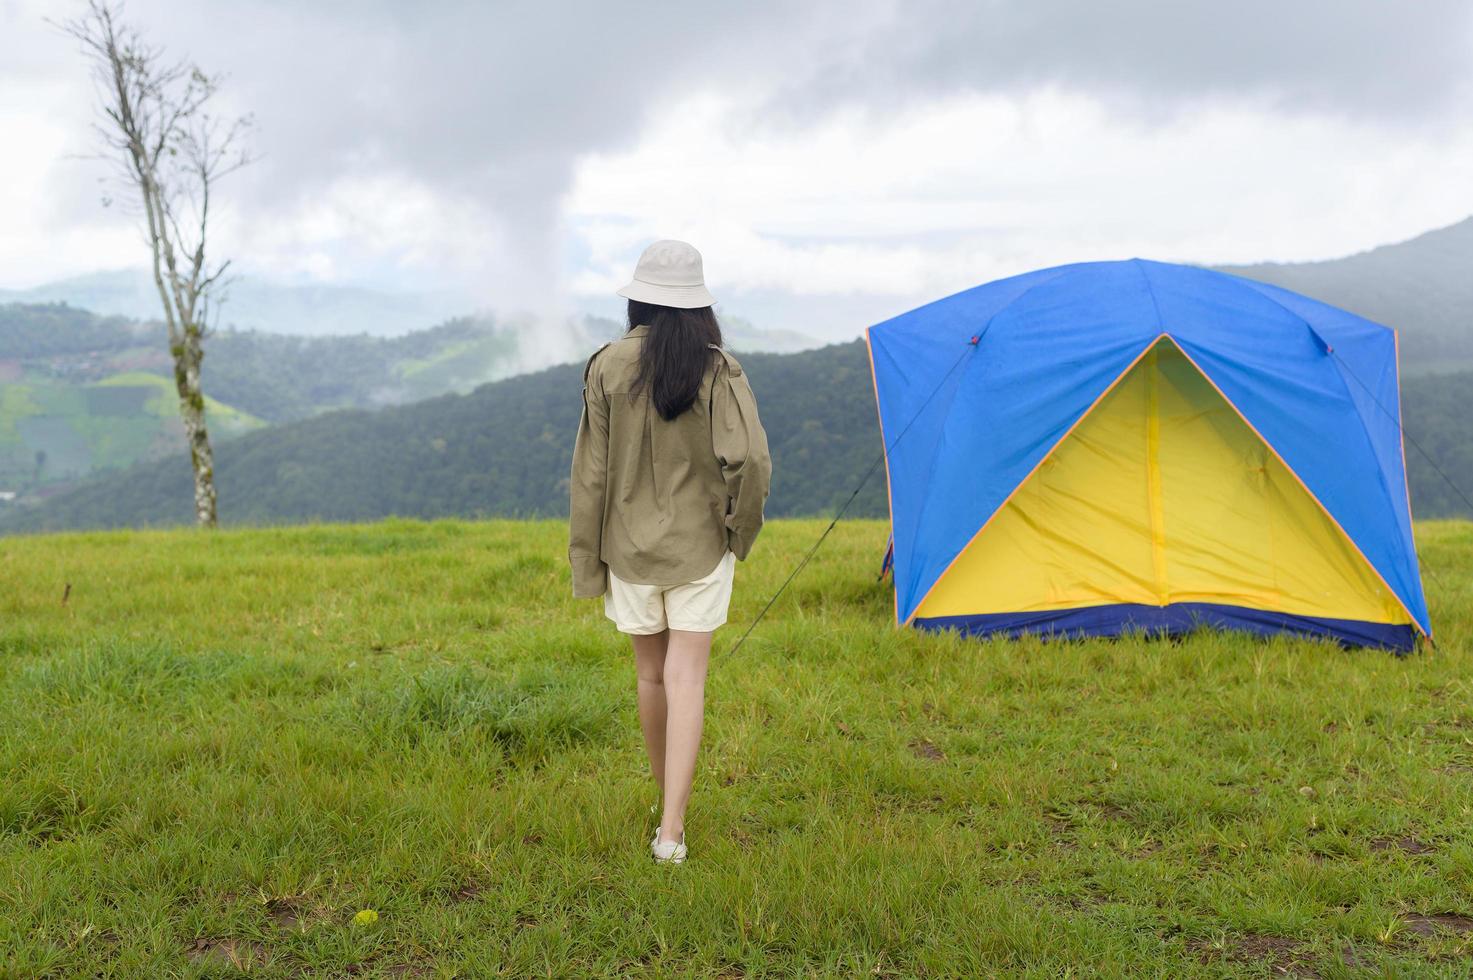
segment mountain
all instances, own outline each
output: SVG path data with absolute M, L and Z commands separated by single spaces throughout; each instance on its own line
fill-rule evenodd
M 172 374 L 161 325 L 100 316 L 62 304 L 0 304 L 0 494 L 36 495 L 55 491 L 97 470 L 114 468 L 165 454 L 179 446 L 177 414 L 156 387 Z M 393 337 L 359 335 L 302 337 L 255 331 L 222 330 L 207 340 L 203 374 L 214 435 L 222 440 L 269 423 L 296 421 L 334 409 L 400 405 L 453 392 L 466 392 L 486 382 L 567 360 L 569 351 L 587 350 L 617 335 L 623 327 L 613 320 L 588 316 L 541 324 L 528 318 L 505 320 L 486 316 L 453 319 L 438 326 Z M 733 317 L 725 326 L 732 345 L 741 351 L 756 343 L 803 345 L 800 338 L 767 333 Z
M 242 437 L 218 447 L 216 471 L 224 522 L 265 523 L 317 520 L 364 520 L 392 514 L 427 518 L 454 514 L 555 515 L 565 512 L 569 461 L 581 403 L 581 365 L 565 365 L 488 384 L 467 395 L 451 395 L 377 412 L 341 411 Z M 742 357 L 761 405 L 779 475 L 767 512 L 774 516 L 822 512 L 841 505 L 858 473 L 875 461 L 879 448 L 867 353 L 860 342 L 789 355 L 753 354 Z M 189 520 L 189 463 L 182 456 L 134 468 L 87 485 L 38 507 L 16 511 L 5 526 L 12 530 L 180 523 Z M 883 477 L 876 477 L 856 504 L 859 513 L 885 514 Z
M 241 276 L 231 281 L 225 303 L 221 307 L 221 333 L 288 335 L 297 340 L 365 335 L 377 338 L 401 337 L 447 321 L 494 321 L 518 335 L 523 369 L 537 369 L 564 361 L 586 347 L 591 336 L 612 336 L 620 330 L 616 321 L 588 310 L 568 317 L 550 317 L 525 314 L 476 312 L 478 305 L 472 298 L 450 291 L 401 292 L 335 285 L 292 285 L 252 276 Z M 90 273 L 23 290 L 0 290 L 0 304 L 65 305 L 124 320 L 147 322 L 159 318 L 159 300 L 150 273 L 141 269 Z M 722 320 L 729 346 L 736 350 L 790 352 L 819 346 L 813 338 L 794 331 L 761 329 L 745 318 L 722 311 Z M 603 310 L 619 310 L 618 300 L 597 306 Z
M 1448 227 L 1426 233 L 1408 241 L 1384 246 L 1339 259 L 1303 263 L 1218 266 L 1220 270 L 1288 288 L 1398 329 L 1403 374 L 1473 368 L 1473 217 Z
M 30 497 L 49 494 L 95 472 L 176 452 L 183 439 L 172 383 L 172 369 L 161 326 L 101 316 L 63 305 L 0 304 L 0 494 Z M 207 416 L 216 442 L 273 423 L 296 420 L 336 408 L 400 404 L 454 391 L 467 391 L 487 381 L 516 373 L 524 367 L 518 331 L 489 320 L 461 319 L 398 338 L 365 336 L 302 338 L 254 332 L 225 331 L 208 339 L 203 369 Z M 586 327 L 575 325 L 565 342 L 587 346 Z
M 385 336 L 401 334 L 448 320 L 475 307 L 468 298 L 447 292 L 402 293 L 347 286 L 289 285 L 251 276 L 240 276 L 230 283 L 226 301 L 221 307 L 221 327 L 241 331 L 257 331 L 310 337 L 358 334 Z M 36 304 L 62 303 L 102 314 L 140 321 L 158 319 L 160 302 L 150 273 L 142 269 L 90 273 L 23 290 L 0 290 L 0 302 Z
M 71 483 L 96 471 L 120 467 L 173 452 L 183 445 L 184 435 L 172 382 L 156 374 L 130 371 L 90 384 L 31 382 L 0 385 L 0 493 L 40 492 Z M 265 425 L 264 421 L 207 397 L 206 410 L 215 438 L 222 442 Z
M 367 520 L 393 515 L 428 518 L 453 515 L 560 516 L 566 511 L 568 465 L 580 407 L 581 365 L 566 365 L 485 385 L 472 392 L 374 412 L 342 411 L 243 436 L 219 447 L 217 465 L 222 520 L 229 523 Z M 861 341 L 792 355 L 753 354 L 742 359 L 756 392 L 772 446 L 776 476 L 768 514 L 783 516 L 834 512 L 877 458 L 880 448 L 867 353 Z M 1462 487 L 1473 488 L 1473 434 L 1467 425 L 1473 373 L 1413 377 L 1404 387 L 1411 491 L 1420 518 L 1473 512 L 1413 446 L 1424 446 Z M 180 457 L 141 466 L 90 484 L 34 508 L 15 510 L 0 527 L 12 531 L 185 523 L 191 517 L 188 463 Z M 874 473 L 851 510 L 854 515 L 885 516 L 887 510 L 883 471 Z
M 369 517 L 381 514 L 556 513 L 562 508 L 561 465 L 576 408 L 556 395 L 567 366 L 477 389 L 482 383 L 561 361 L 619 333 L 620 323 L 592 315 L 552 322 L 531 318 L 471 317 L 398 336 L 290 337 L 259 330 L 222 332 L 206 347 L 205 384 L 222 439 L 242 433 L 239 442 L 219 447 L 225 519 L 257 521 Z M 54 305 L 0 307 L 0 500 L 18 490 L 33 497 L 68 487 L 87 471 L 148 458 L 173 446 L 157 395 L 122 379 L 169 373 L 158 327 Z M 1420 445 L 1465 488 L 1473 488 L 1473 437 L 1466 432 L 1471 373 L 1473 351 L 1473 219 L 1401 243 L 1326 262 L 1221 267 L 1224 271 L 1282 285 L 1396 327 L 1400 332 L 1410 478 L 1419 515 L 1465 513 L 1470 509 L 1415 448 Z M 856 388 L 835 389 L 829 371 L 858 372 L 858 347 L 840 345 L 794 357 L 748 353 L 767 414 L 791 464 L 773 498 L 774 513 L 813 513 L 833 506 L 836 491 L 863 464 L 873 412 L 866 367 Z M 176 461 L 117 475 L 30 513 L 10 508 L 18 527 L 182 521 L 187 475 Z M 804 336 L 763 331 L 733 315 L 722 316 L 729 345 L 740 352 L 810 346 Z M 451 392 L 472 392 L 464 399 L 386 410 L 379 415 L 322 412 L 395 406 Z M 70 296 L 112 281 L 73 280 Z M 867 495 L 861 507 L 882 514 L 883 497 Z M 292 424 L 278 432 L 251 432 L 262 423 Z

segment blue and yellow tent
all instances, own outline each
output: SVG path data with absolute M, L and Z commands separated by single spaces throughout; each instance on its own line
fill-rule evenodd
M 889 480 L 896 613 L 899 623 L 978 634 L 1114 635 L 1131 630 L 1177 633 L 1205 626 L 1324 636 L 1346 644 L 1408 649 L 1430 629 L 1413 540 L 1401 434 L 1396 335 L 1386 327 L 1279 288 L 1208 270 L 1139 260 L 1068 265 L 988 283 L 875 325 L 867 331 Z

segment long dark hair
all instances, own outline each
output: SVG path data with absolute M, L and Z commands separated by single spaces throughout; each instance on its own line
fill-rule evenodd
M 716 353 L 710 347 L 722 344 L 720 327 L 712 307 L 682 309 L 630 300 L 627 313 L 629 329 L 642 325 L 650 327 L 640 351 L 635 390 L 648 392 L 660 416 L 666 420 L 672 420 L 691 407 L 697 396 L 711 357 Z

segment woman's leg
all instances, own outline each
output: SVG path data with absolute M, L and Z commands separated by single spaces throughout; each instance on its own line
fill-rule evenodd
M 636 656 L 638 704 L 639 717 L 652 775 L 657 787 L 663 791 L 666 749 L 667 704 L 663 680 L 669 630 L 655 634 L 630 636 Z
M 692 786 L 704 712 L 704 691 L 712 633 L 670 629 L 668 634 L 663 673 L 663 693 L 667 709 L 664 769 L 664 808 L 661 823 L 661 840 L 680 841 L 683 833 L 684 817 Z

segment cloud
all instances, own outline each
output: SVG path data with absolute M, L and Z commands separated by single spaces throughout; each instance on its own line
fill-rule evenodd
M 258 117 L 261 162 L 231 179 L 221 244 L 272 272 L 388 281 L 454 280 L 489 304 L 529 305 L 606 280 L 634 245 L 599 242 L 689 226 L 734 249 L 726 263 L 756 290 L 840 289 L 858 277 L 889 290 L 956 279 L 987 257 L 999 268 L 1072 243 L 1087 251 L 1092 240 L 1187 250 L 1221 245 L 1235 258 L 1244 243 L 1240 216 L 1220 199 L 1241 190 L 1304 219 L 1310 208 L 1277 192 L 1280 183 L 1334 211 L 1328 193 L 1286 174 L 1331 159 L 1310 143 L 1321 126 L 1331 145 L 1398 172 L 1374 141 L 1407 143 L 1409 159 L 1427 163 L 1426 145 L 1467 132 L 1473 62 L 1473 6 L 1458 0 L 1323 0 L 1159 3 L 1154 0 L 856 0 L 646 3 L 288 0 L 129 0 L 129 15 L 169 50 L 229 76 L 223 98 Z M 66 121 L 74 148 L 84 147 L 90 104 L 76 51 L 41 22 L 59 6 L 50 0 L 0 2 L 0 90 L 46 94 L 6 123 L 8 135 Z M 62 260 L 26 258 L 44 238 L 91 238 L 87 262 L 126 256 L 121 217 L 93 216 L 96 190 L 85 168 L 60 161 L 55 139 L 21 147 L 4 166 L 44 201 L 0 251 L 14 269 L 49 275 Z M 1146 240 L 1120 209 L 1099 208 L 1096 197 L 1116 193 L 1116 170 L 1154 167 L 1164 173 L 1157 196 L 1139 188 L 1126 194 L 1138 213 L 1192 215 L 1198 231 Z M 1318 213 L 1324 232 L 1258 239 L 1267 251 L 1324 247 L 1342 228 Z M 1261 127 L 1275 128 L 1282 159 L 1260 167 Z M 568 253 L 599 253 L 568 272 Z M 1354 194 L 1353 182 L 1335 176 L 1326 186 Z
M 731 312 L 771 318 L 766 325 L 842 337 L 890 313 L 997 277 L 1064 262 L 1137 256 L 1180 261 L 1296 260 L 1343 254 L 1409 236 L 1473 212 L 1473 132 L 1405 134 L 1393 142 L 1381 128 L 1330 117 L 1281 117 L 1256 107 L 1207 106 L 1167 129 L 1121 125 L 1111 108 L 1096 97 L 1055 90 L 1025 96 L 957 95 L 893 119 L 841 113 L 801 134 L 727 135 L 728 103 L 713 99 L 692 100 L 628 152 L 587 156 L 566 203 L 572 233 L 584 242 L 583 272 L 570 285 L 591 302 L 622 282 L 641 244 L 658 236 L 684 237 L 702 247 L 712 288 Z M 819 323 L 815 310 L 844 309 Z M 784 308 L 772 295 L 793 297 Z
M 892 5 L 890 20 L 849 57 L 826 60 L 815 77 L 791 88 L 796 97 L 827 107 L 862 92 L 866 101 L 957 92 L 1014 92 L 1053 86 L 1116 100 L 1135 108 L 1188 106 L 1204 100 L 1265 103 L 1281 111 L 1377 117 L 1396 122 L 1432 120 L 1463 112 L 1470 87 L 1469 55 L 1473 52 L 1473 8 L 1460 0 L 1429 0 L 1414 4 L 1387 3 L 1382 0 L 1240 0 L 1236 3 L 1067 0 L 957 2 L 914 0 Z

